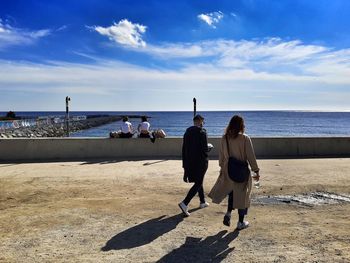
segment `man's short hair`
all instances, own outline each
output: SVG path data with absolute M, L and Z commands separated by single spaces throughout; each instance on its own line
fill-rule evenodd
M 202 120 L 204 120 L 204 117 L 198 114 L 194 116 L 193 121 Z

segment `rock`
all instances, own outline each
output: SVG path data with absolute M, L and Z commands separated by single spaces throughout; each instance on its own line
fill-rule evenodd
M 42 137 L 65 137 L 65 123 L 53 123 L 49 124 L 45 121 L 38 121 L 36 126 L 26 127 L 21 127 L 16 129 L 10 128 L 5 130 L 5 129 L 1 130 L 0 138 L 10 138 L 25 137 L 29 138 Z M 100 116 L 96 117 L 91 117 L 85 120 L 75 121 L 70 121 L 70 131 L 74 132 L 99 126 L 112 122 L 120 120 L 122 118 L 119 116 Z

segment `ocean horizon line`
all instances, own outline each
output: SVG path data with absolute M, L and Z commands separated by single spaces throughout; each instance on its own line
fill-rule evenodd
M 350 135 L 350 112 L 321 111 L 293 111 L 289 110 L 281 111 L 276 110 L 270 111 L 246 111 L 242 110 L 238 111 L 196 111 L 205 117 L 206 123 L 205 127 L 210 135 L 221 135 L 232 116 L 238 114 L 244 117 L 246 125 L 246 129 L 250 135 L 257 136 L 274 136 L 278 135 L 285 136 L 297 136 Z M 151 118 L 150 122 L 153 129 L 161 129 L 165 130 L 168 136 L 176 136 L 183 135 L 184 131 L 192 124 L 193 111 L 94 111 L 70 111 L 70 117 L 79 116 L 94 117 L 101 116 L 129 116 L 132 123 L 136 128 L 140 116 L 147 116 Z M 82 131 L 76 132 L 74 136 L 79 137 L 103 137 L 111 132 L 119 129 L 120 120 L 104 125 Z M 33 120 L 39 117 L 50 118 L 54 120 L 57 117 L 63 119 L 65 116 L 65 111 L 33 111 L 31 112 L 16 112 L 16 116 Z M 4 122 L 7 126 L 10 124 Z M 1 115 L 6 115 L 5 112 Z
M 198 110 L 195 112 L 313 112 L 317 113 L 318 112 L 323 113 L 321 112 L 329 113 L 333 112 L 338 113 L 346 113 L 350 112 L 350 108 L 349 110 L 296 110 L 288 109 L 284 110 L 274 109 L 259 110 L 253 109 L 249 110 L 245 109 L 232 109 L 234 110 L 228 109 L 230 110 Z M 124 111 L 118 110 L 70 110 L 70 112 L 76 112 L 74 113 L 83 112 L 99 112 L 103 113 L 105 112 L 126 113 L 155 112 L 163 112 L 165 113 L 170 112 L 168 113 L 175 112 L 181 112 L 185 113 L 189 112 L 193 112 L 193 110 L 128 110 Z M 12 110 L 8 110 L 6 111 L 2 110 L 0 113 L 6 113 L 10 111 L 19 112 L 19 113 L 24 112 L 29 113 L 34 112 L 32 113 L 45 112 L 59 112 L 57 113 L 65 112 L 65 110 L 20 110 L 16 111 Z

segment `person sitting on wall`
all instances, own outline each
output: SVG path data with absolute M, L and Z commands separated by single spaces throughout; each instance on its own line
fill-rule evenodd
M 16 117 L 16 113 L 12 111 L 8 111 L 10 112 L 7 112 L 6 117 L 10 119 L 15 119 Z
M 124 116 L 122 120 L 124 122 L 121 125 L 121 131 L 120 138 L 131 138 L 133 135 L 133 129 L 132 124 L 127 120 L 129 120 L 127 116 Z
M 156 138 L 154 130 L 152 133 L 150 130 L 150 123 L 148 121 L 146 116 L 142 116 L 141 118 L 141 122 L 138 127 L 139 134 L 139 138 L 150 138 L 151 142 L 154 143 Z
M 151 138 L 150 129 L 150 123 L 148 121 L 146 116 L 142 116 L 141 118 L 141 122 L 138 126 L 139 136 L 141 138 Z

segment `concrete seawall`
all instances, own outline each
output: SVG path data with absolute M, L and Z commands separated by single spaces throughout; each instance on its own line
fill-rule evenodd
M 106 159 L 121 158 L 177 158 L 181 157 L 182 138 L 174 137 L 170 137 L 165 139 L 157 139 L 154 144 L 147 139 L 120 139 L 98 138 L 45 138 L 27 139 L 23 138 L 13 139 L 0 139 L 0 161 L 23 161 L 70 160 L 80 160 L 106 158 Z M 350 137 L 258 137 L 252 139 L 256 154 L 258 158 L 281 158 L 304 157 L 350 157 Z M 210 152 L 210 157 L 217 158 L 220 145 L 220 138 L 216 137 L 207 140 L 216 147 Z

